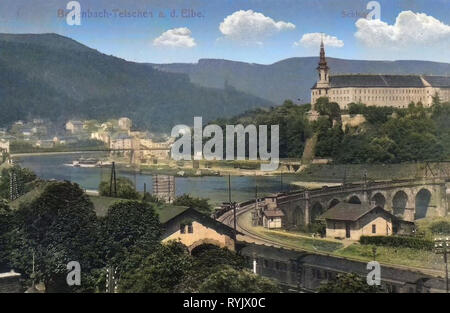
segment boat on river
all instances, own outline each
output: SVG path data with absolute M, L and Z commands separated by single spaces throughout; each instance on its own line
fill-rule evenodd
M 94 158 L 80 158 L 78 159 L 73 161 L 72 164 L 65 164 L 68 166 L 86 168 L 105 167 L 111 166 L 111 162 L 102 161 L 98 159 Z

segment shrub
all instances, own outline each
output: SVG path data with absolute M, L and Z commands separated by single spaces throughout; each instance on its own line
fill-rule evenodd
M 118 198 L 129 199 L 137 199 L 139 198 L 139 194 L 135 189 L 135 187 L 132 181 L 128 179 L 123 177 L 119 177 L 118 179 L 117 177 L 117 196 Z M 110 182 L 108 181 L 104 181 L 100 183 L 99 188 L 99 192 L 101 196 L 109 196 L 110 194 Z
M 421 238 L 402 236 L 361 236 L 360 241 L 361 244 L 371 244 L 381 246 L 399 247 L 426 250 L 432 250 L 434 246 L 432 241 Z
M 440 221 L 438 222 L 434 222 L 430 227 L 432 233 L 437 234 L 450 234 L 450 222 L 444 221 Z

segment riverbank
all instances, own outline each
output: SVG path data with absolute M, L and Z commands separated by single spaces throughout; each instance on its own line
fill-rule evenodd
M 10 157 L 13 158 L 17 158 L 27 156 L 41 156 L 50 155 L 48 156 L 55 155 L 62 155 L 79 154 L 94 153 L 97 151 L 65 151 L 63 152 L 36 152 L 22 153 L 18 153 L 10 154 Z

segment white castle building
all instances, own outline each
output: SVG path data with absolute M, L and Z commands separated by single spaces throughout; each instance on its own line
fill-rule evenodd
M 411 101 L 416 103 L 420 102 L 425 106 L 430 106 L 432 103 L 432 97 L 437 93 L 442 102 L 450 101 L 450 76 L 414 75 L 400 75 L 366 74 L 332 75 L 326 61 L 324 46 L 322 41 L 320 48 L 320 57 L 319 64 L 317 68 L 319 76 L 316 84 L 312 87 L 311 96 L 311 103 L 313 104 L 321 97 L 328 97 L 330 102 L 334 102 L 338 103 L 341 109 L 347 109 L 348 104 L 354 102 L 360 102 L 370 106 L 392 106 L 400 108 L 406 108 Z

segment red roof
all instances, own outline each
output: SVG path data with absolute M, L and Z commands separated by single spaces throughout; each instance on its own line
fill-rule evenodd
M 275 209 L 277 210 L 267 210 L 263 211 L 263 214 L 267 217 L 283 217 L 284 215 L 284 214 L 281 210 Z

